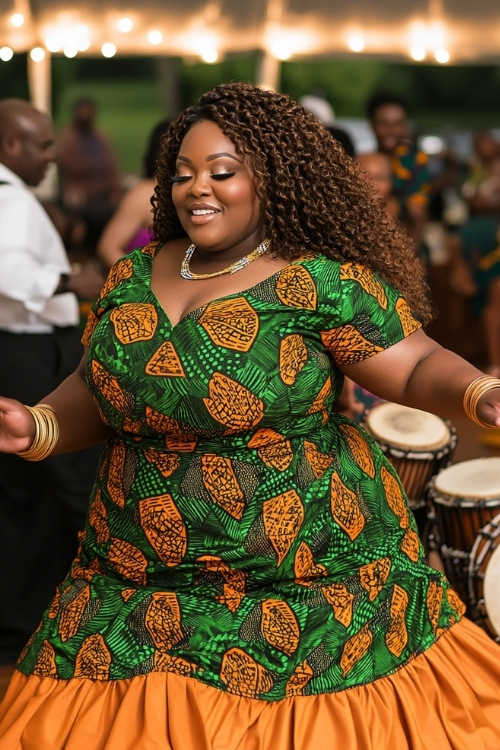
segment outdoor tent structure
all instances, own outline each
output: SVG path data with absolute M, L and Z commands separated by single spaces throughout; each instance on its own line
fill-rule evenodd
M 262 54 L 258 83 L 275 89 L 278 85 L 280 60 L 304 57 L 362 55 L 395 60 L 421 61 L 439 64 L 500 64 L 500 0 L 378 0 L 257 0 L 84 0 L 13 0 L 0 0 L 0 65 L 16 52 L 28 52 L 31 92 L 34 103 L 45 108 L 50 100 L 50 55 L 156 55 L 168 57 L 200 58 L 209 63 L 230 54 L 259 50 Z

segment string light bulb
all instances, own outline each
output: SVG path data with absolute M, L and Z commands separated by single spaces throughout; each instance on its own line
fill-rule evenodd
M 13 49 L 7 46 L 4 46 L 0 48 L 0 60 L 4 62 L 8 62 L 9 61 L 13 58 L 14 54 Z
M 76 44 L 70 42 L 64 45 L 63 49 L 64 56 L 71 59 L 72 58 L 76 57 L 78 53 L 78 48 Z
M 410 51 L 410 55 L 414 61 L 423 61 L 426 57 L 426 50 L 424 46 L 414 45 Z
M 365 43 L 364 38 L 360 35 L 356 34 L 350 36 L 348 40 L 348 45 L 351 50 L 358 53 L 363 51 L 365 47 Z
M 133 29 L 134 25 L 132 20 L 128 17 L 124 17 L 119 20 L 117 25 L 120 32 L 124 33 L 128 33 L 129 32 Z
M 30 52 L 30 58 L 35 62 L 40 62 L 44 60 L 46 56 L 45 50 L 43 48 L 39 47 L 34 47 Z
M 207 63 L 212 64 L 216 62 L 219 56 L 217 50 L 213 48 L 208 48 L 202 51 L 201 56 L 202 60 Z
M 447 49 L 441 48 L 443 49 L 437 49 L 435 53 L 435 58 L 437 62 L 441 64 L 445 64 L 449 62 L 450 58 L 450 54 Z
M 101 51 L 102 55 L 107 58 L 111 58 L 112 57 L 116 54 L 117 50 L 116 45 L 110 42 L 109 42 L 102 44 Z
M 153 45 L 157 45 L 161 43 L 163 39 L 163 34 L 158 30 L 152 30 L 148 32 L 147 37 L 149 43 Z
M 25 18 L 23 14 L 21 13 L 13 13 L 10 18 L 10 25 L 16 28 L 19 28 L 23 26 L 25 22 Z

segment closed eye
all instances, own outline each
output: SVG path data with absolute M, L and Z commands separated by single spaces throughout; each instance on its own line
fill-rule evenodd
M 182 183 L 190 179 L 191 177 L 187 175 L 183 176 L 174 176 L 170 179 L 172 179 L 172 183 Z
M 212 179 L 221 181 L 229 178 L 235 175 L 234 171 L 230 172 L 212 174 L 211 177 Z

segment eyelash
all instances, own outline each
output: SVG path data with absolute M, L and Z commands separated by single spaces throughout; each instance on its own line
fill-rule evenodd
M 235 175 L 235 171 L 231 172 L 211 174 L 211 178 L 217 181 L 222 181 Z M 172 183 L 177 184 L 181 184 L 191 179 L 191 176 L 173 176 L 172 179 Z

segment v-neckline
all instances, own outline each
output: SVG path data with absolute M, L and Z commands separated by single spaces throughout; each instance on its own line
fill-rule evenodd
M 158 246 L 154 254 L 146 254 L 142 255 L 149 260 L 149 276 L 147 280 L 147 286 L 150 294 L 154 299 L 157 305 L 162 311 L 172 331 L 182 324 L 185 320 L 190 319 L 193 314 L 201 312 L 216 302 L 221 302 L 242 296 L 246 296 L 262 285 L 278 277 L 285 270 L 295 265 L 302 265 L 305 261 L 310 260 L 317 259 L 318 256 L 293 260 L 272 274 L 253 285 L 243 290 L 216 297 L 201 305 L 189 310 L 173 325 L 169 315 L 153 290 L 151 285 L 152 277 L 153 262 L 156 255 L 161 246 Z

